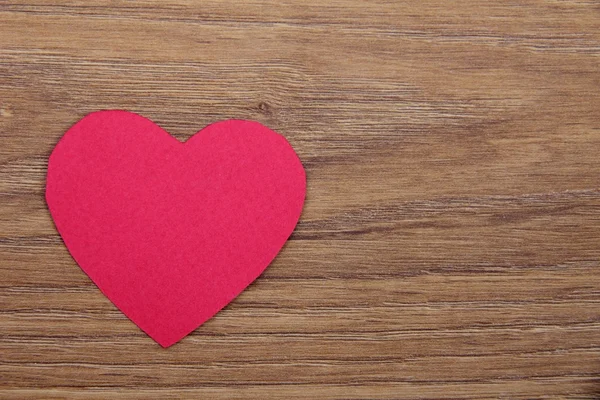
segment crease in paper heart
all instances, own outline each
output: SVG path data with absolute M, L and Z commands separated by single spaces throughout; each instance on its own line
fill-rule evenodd
M 284 137 L 257 122 L 240 120 L 221 121 L 204 128 L 184 143 L 178 141 L 150 120 L 133 113 L 114 110 L 91 113 L 68 129 L 49 157 L 46 191 L 47 204 L 56 226 L 73 258 L 105 295 L 130 319 L 164 348 L 174 344 L 209 319 L 230 302 L 261 274 L 276 256 L 294 230 L 302 210 L 306 189 L 305 172 L 297 155 Z

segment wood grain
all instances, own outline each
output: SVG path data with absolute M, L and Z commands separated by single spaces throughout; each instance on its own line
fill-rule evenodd
M 600 398 L 600 21 L 600 4 L 596 0 L 448 1 L 263 1 L 91 1 L 3 0 L 0 11 L 0 399 L 259 399 Z M 47 158 L 64 131 L 89 111 L 118 108 L 143 113 L 182 141 L 210 122 L 230 118 L 255 119 L 284 134 L 300 155 L 308 174 L 308 200 L 299 225 L 286 247 L 261 278 L 217 316 L 172 348 L 161 349 L 114 308 L 71 259 L 54 227 L 43 199 Z

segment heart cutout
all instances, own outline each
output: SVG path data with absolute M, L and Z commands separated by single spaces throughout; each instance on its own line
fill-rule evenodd
M 49 158 L 46 191 L 47 204 L 56 226 L 73 258 L 105 295 L 131 320 L 164 348 L 174 344 L 213 316 L 252 283 L 274 259 L 296 226 L 302 210 L 306 191 L 305 172 L 297 155 L 284 137 L 256 122 L 239 120 L 223 121 L 207 126 L 184 143 L 178 141 L 150 120 L 133 113 L 115 110 L 90 113 L 68 130 L 56 146 Z

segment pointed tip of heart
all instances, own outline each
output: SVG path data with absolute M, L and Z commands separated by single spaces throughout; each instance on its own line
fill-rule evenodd
M 159 341 L 155 339 L 156 342 L 163 348 L 168 348 L 179 342 L 182 338 L 181 339 L 164 341 Z
M 163 348 L 168 348 L 178 343 L 191 333 L 193 330 L 182 335 L 174 336 L 176 335 L 153 335 L 142 329 L 142 331 L 146 334 L 152 339 L 159 345 Z

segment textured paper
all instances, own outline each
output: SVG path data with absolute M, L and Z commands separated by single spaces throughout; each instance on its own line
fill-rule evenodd
M 292 232 L 301 214 L 306 188 L 305 172 L 297 155 L 284 137 L 256 122 L 239 120 L 222 121 L 206 127 L 183 144 L 151 121 L 134 113 L 122 111 L 100 111 L 88 115 L 67 131 L 50 156 L 48 167 L 46 198 L 54 222 L 73 258 L 107 297 L 136 324 L 164 348 L 174 344 L 210 318 L 231 301 L 263 272 L 280 250 Z

